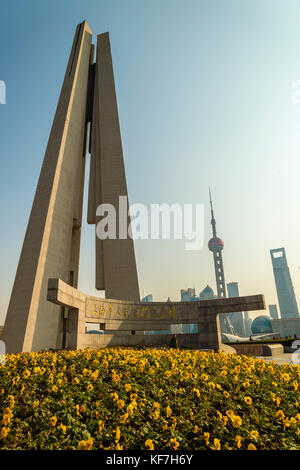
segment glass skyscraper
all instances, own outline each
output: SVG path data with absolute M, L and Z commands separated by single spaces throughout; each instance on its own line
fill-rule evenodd
M 284 248 L 279 248 L 270 250 L 271 257 L 275 281 L 277 293 L 281 316 L 281 318 L 299 318 L 299 313 L 294 291 L 289 269 Z

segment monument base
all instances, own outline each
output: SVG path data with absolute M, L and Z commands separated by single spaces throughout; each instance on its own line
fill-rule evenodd
M 172 334 L 165 332 L 180 329 L 179 325 L 197 325 L 195 333 L 177 333 L 178 347 L 215 350 L 220 350 L 222 345 L 220 335 L 219 314 L 237 311 L 248 311 L 265 309 L 264 296 L 260 295 L 232 298 L 224 298 L 191 302 L 142 302 L 115 300 L 93 297 L 83 293 L 59 279 L 49 279 L 47 300 L 52 302 L 68 309 L 68 316 L 64 325 L 65 330 L 61 332 L 65 340 L 65 348 L 74 350 L 87 348 L 95 349 L 113 346 L 152 345 L 159 346 L 170 345 Z M 86 329 L 88 324 L 101 325 L 101 333 L 89 334 Z M 161 331 L 161 334 L 149 334 L 149 333 Z

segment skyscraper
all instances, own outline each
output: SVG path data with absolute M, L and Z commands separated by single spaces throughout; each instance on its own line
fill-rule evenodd
M 230 321 L 233 326 L 235 334 L 241 336 L 245 336 L 246 334 L 245 325 L 244 323 L 243 312 L 234 312 L 229 315 Z M 236 282 L 231 282 L 227 284 L 227 287 L 228 297 L 239 297 L 239 292 L 238 283 Z
M 153 297 L 152 294 L 149 294 L 145 296 L 141 299 L 141 302 L 151 302 L 153 301 Z
M 216 297 L 212 288 L 208 285 L 199 293 L 199 299 L 202 300 L 209 300 L 215 298 L 217 298 Z
M 276 287 L 277 293 L 281 316 L 281 318 L 299 318 L 299 313 L 294 291 L 289 269 L 284 248 L 280 248 L 276 249 L 271 249 L 270 251 Z
M 272 319 L 277 319 L 279 318 L 277 306 L 276 304 L 273 304 L 268 306 L 269 308 L 269 312 Z
M 195 288 L 189 288 L 187 289 L 181 289 L 181 301 L 191 301 L 194 296 L 195 298 Z
M 239 292 L 238 283 L 236 282 L 231 282 L 227 284 L 227 287 L 228 297 L 234 298 L 232 297 L 239 297 Z
M 253 319 L 249 318 L 249 314 L 246 310 L 244 313 L 244 319 L 245 331 L 245 335 L 249 337 L 251 336 L 252 332 L 251 328 L 252 320 Z

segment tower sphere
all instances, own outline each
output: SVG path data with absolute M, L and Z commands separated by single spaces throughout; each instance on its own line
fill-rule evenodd
M 209 250 L 213 252 L 215 251 L 219 251 L 223 249 L 224 247 L 224 242 L 218 237 L 214 237 L 209 240 L 208 245 Z

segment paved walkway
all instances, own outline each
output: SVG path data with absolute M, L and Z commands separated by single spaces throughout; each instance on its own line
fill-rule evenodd
M 284 353 L 284 354 L 273 356 L 265 356 L 255 357 L 255 359 L 263 359 L 267 362 L 271 362 L 273 361 L 278 364 L 285 364 L 283 363 L 291 364 L 295 364 L 292 359 L 292 353 Z M 298 363 L 299 366 L 300 364 L 300 353 L 298 353 L 296 357 L 293 359 L 296 359 Z

